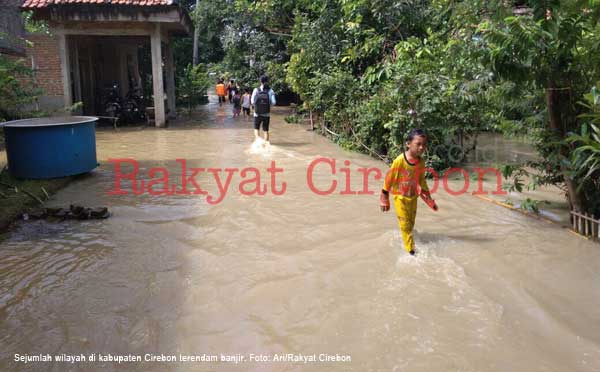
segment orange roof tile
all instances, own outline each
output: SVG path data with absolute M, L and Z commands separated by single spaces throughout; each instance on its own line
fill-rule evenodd
M 178 2 L 175 0 L 24 0 L 22 7 L 27 9 L 44 8 L 50 6 L 66 4 L 93 4 L 116 5 L 146 6 L 163 6 L 174 5 Z

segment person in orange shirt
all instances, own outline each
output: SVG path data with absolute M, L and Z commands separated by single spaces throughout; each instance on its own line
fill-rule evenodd
M 437 212 L 438 208 L 431 196 L 425 178 L 425 163 L 422 157 L 427 147 L 427 137 L 421 129 L 414 129 L 409 133 L 406 144 L 407 149 L 395 159 L 390 170 L 386 176 L 380 196 L 380 207 L 383 212 L 389 211 L 390 207 L 389 194 L 393 195 L 396 212 L 405 250 L 411 255 L 415 255 L 413 234 L 412 233 L 416 217 L 417 201 L 419 196 L 433 209 Z
M 225 102 L 226 92 L 226 88 L 224 84 L 222 79 L 220 79 L 216 85 L 215 90 L 216 88 L 216 93 L 218 97 L 219 102 L 219 106 L 222 106 L 222 103 Z

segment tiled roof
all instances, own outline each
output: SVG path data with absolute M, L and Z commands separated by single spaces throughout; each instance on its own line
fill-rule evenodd
M 116 5 L 143 6 L 167 6 L 176 4 L 177 0 L 24 0 L 22 7 L 28 9 L 45 8 L 49 6 L 61 5 L 80 4 Z

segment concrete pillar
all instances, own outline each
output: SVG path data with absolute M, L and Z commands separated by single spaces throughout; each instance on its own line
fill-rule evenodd
M 166 71 L 167 97 L 169 112 L 168 118 L 176 118 L 176 108 L 175 85 L 175 71 L 173 55 L 173 49 L 167 38 L 166 48 L 165 52 L 166 64 L 165 63 Z
M 151 48 L 152 64 L 153 86 L 155 120 L 155 127 L 164 127 L 166 124 L 164 98 L 163 77 L 162 58 L 161 43 L 162 39 L 161 35 L 160 24 L 155 24 L 155 28 L 151 36 Z
M 72 106 L 73 102 L 72 93 L 71 81 L 70 68 L 70 54 L 68 50 L 68 40 L 66 35 L 62 33 L 58 33 L 58 38 L 59 54 L 60 60 L 62 81 L 63 87 L 64 107 Z

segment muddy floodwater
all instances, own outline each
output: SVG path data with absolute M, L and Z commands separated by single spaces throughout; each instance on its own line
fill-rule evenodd
M 278 108 L 272 118 L 270 147 L 252 147 L 252 126 L 242 118 L 232 119 L 230 106 L 207 105 L 194 119 L 177 123 L 166 129 L 141 128 L 99 129 L 97 133 L 99 168 L 56 194 L 50 205 L 108 206 L 113 217 L 102 221 L 23 222 L 0 239 L 0 371 L 399 371 L 502 371 L 549 372 L 600 371 L 600 245 L 573 235 L 561 227 L 488 203 L 469 194 L 453 196 L 442 190 L 435 194 L 440 210 L 435 213 L 420 201 L 416 224 L 416 257 L 408 256 L 403 250 L 393 210 L 385 214 L 379 211 L 377 194 L 382 182 L 371 172 L 365 194 L 363 174 L 357 168 L 387 169 L 383 163 L 365 155 L 346 152 L 303 125 L 283 122 L 286 110 Z M 120 195 L 109 195 L 116 187 L 115 159 L 131 159 L 121 167 L 124 174 L 134 172 L 133 160 L 139 165 L 135 187 L 168 175 L 170 185 L 182 186 L 182 158 L 189 177 L 198 167 L 197 183 L 206 194 L 166 195 L 146 190 L 134 196 L 132 180 L 122 180 Z M 239 184 L 258 175 L 264 195 L 244 195 L 255 183 Z M 227 179 L 225 168 L 233 169 L 227 193 L 218 199 Z M 154 183 L 152 190 L 164 190 L 164 183 Z M 57 356 L 87 360 L 57 361 Z M 277 173 L 267 171 L 273 164 L 283 170 Z M 449 186 L 460 190 L 460 182 L 450 181 Z M 110 356 L 124 358 L 120 362 L 107 360 Z

